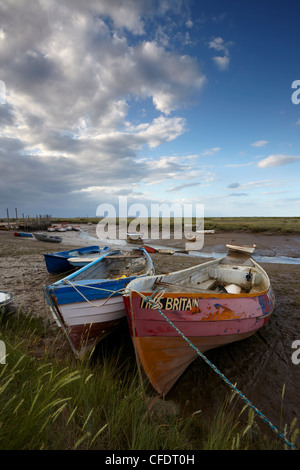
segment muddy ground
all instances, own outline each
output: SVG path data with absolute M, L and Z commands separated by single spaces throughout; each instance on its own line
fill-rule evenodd
M 300 339 L 300 264 L 273 263 L 281 257 L 300 258 L 300 236 L 288 235 L 240 233 L 216 233 L 205 235 L 203 252 L 213 254 L 226 252 L 225 244 L 232 242 L 239 244 L 257 244 L 256 255 L 268 256 L 270 263 L 260 263 L 269 275 L 276 299 L 275 309 L 270 320 L 260 332 L 245 340 L 205 353 L 210 361 L 270 420 L 276 426 L 290 424 L 295 416 L 300 425 L 300 366 L 292 363 L 292 354 L 296 351 L 292 347 L 293 342 Z M 95 227 L 85 226 L 81 236 L 76 232 L 61 234 L 65 240 L 60 244 L 52 244 L 25 238 L 14 237 L 12 232 L 0 232 L 0 290 L 13 292 L 15 307 L 22 307 L 22 312 L 30 312 L 50 320 L 48 309 L 45 303 L 42 289 L 46 285 L 60 278 L 47 273 L 42 253 L 65 250 L 84 245 L 99 244 L 90 237 L 95 236 Z M 225 395 L 229 392 L 229 388 L 200 357 L 190 366 L 170 392 L 166 398 L 189 411 L 201 410 L 202 416 L 215 412 Z M 209 257 L 203 258 L 197 256 L 177 254 L 171 255 L 152 254 L 157 274 L 174 271 L 207 261 Z M 184 248 L 184 242 L 172 241 L 174 248 Z M 45 344 L 51 340 L 51 327 L 45 340 Z M 116 343 L 118 336 L 113 336 L 106 340 Z M 282 406 L 282 389 L 285 384 L 285 394 Z M 125 331 L 125 341 L 131 342 Z M 168 241 L 158 243 L 170 246 Z M 68 348 L 67 342 L 61 348 Z M 133 353 L 131 360 L 135 361 Z

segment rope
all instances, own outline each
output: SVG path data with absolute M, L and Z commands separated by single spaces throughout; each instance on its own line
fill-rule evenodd
M 105 300 L 102 304 L 95 304 L 88 300 L 84 295 L 84 294 L 77 289 L 75 284 L 73 284 L 70 280 L 66 280 L 65 283 L 71 285 L 84 299 L 84 300 L 92 306 L 95 307 L 100 307 L 104 306 L 109 299 L 115 294 L 123 295 L 124 290 L 123 288 L 118 290 L 114 291 L 107 289 L 97 287 L 89 286 L 83 286 L 86 287 L 91 288 L 107 292 L 110 292 L 110 294 Z
M 158 298 L 161 298 L 164 293 L 164 291 L 155 296 L 155 292 L 150 296 L 147 297 L 140 293 L 141 292 L 133 291 L 138 294 L 145 300 L 149 302 L 160 314 L 176 331 L 188 344 L 191 348 L 195 350 L 198 355 L 214 370 L 229 387 L 243 399 L 265 423 L 269 425 L 272 430 L 282 439 L 288 447 L 294 450 L 297 450 L 295 446 L 289 441 L 286 438 L 261 412 L 230 382 L 207 357 L 196 348 L 192 343 L 174 324 L 165 314 L 161 311 L 157 302 Z

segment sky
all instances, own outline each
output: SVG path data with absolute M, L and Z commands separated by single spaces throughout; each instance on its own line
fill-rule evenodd
M 267 216 L 300 216 L 300 115 L 299 20 L 300 6 L 298 1 L 242 0 L 26 0 L 0 0 L 0 217 L 5 217 L 7 207 L 12 217 L 17 207 L 19 215 L 51 214 L 57 217 L 94 217 L 106 203 L 118 209 L 121 197 L 133 211 L 136 203 L 144 206 L 151 213 L 154 204 L 204 206 L 204 217 Z

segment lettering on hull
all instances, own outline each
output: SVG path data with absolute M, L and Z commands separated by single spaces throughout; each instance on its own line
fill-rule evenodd
M 183 311 L 192 311 L 193 314 L 199 311 L 198 299 L 194 298 L 182 297 L 167 297 L 159 300 L 158 305 L 159 308 L 164 310 Z M 148 302 L 141 298 L 140 308 L 149 309 L 156 309 Z

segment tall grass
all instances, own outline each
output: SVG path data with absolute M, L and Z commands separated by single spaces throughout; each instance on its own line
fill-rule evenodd
M 116 359 L 105 360 L 100 364 L 88 360 L 77 363 L 71 358 L 57 362 L 45 352 L 38 360 L 31 352 L 45 330 L 36 328 L 36 320 L 19 315 L 15 318 L 2 319 L 0 327 L 1 339 L 5 342 L 7 351 L 6 364 L 0 366 L 0 449 L 156 449 L 185 449 L 188 442 L 185 431 L 187 424 L 186 420 L 173 416 L 168 417 L 163 423 L 149 411 L 142 384 L 136 371 L 132 371 L 132 365 L 123 363 L 121 369 Z
M 212 417 L 211 421 L 203 420 L 200 413 L 182 417 L 184 413 L 169 411 L 164 401 L 155 399 L 147 390 L 147 383 L 143 383 L 121 345 L 118 353 L 107 356 L 103 355 L 101 361 L 89 358 L 81 362 L 76 362 L 72 355 L 61 358 L 55 356 L 55 349 L 61 338 L 53 336 L 52 344 L 41 351 L 47 332 L 41 319 L 19 314 L 0 316 L 0 339 L 5 342 L 7 354 L 5 365 L 0 364 L 0 449 L 26 450 L 47 449 L 64 450 L 68 449 L 161 450 L 228 449 L 267 448 L 271 442 L 260 438 L 259 428 L 250 412 L 246 420 L 240 421 L 241 414 L 232 403 L 232 398 L 225 400 L 217 415 Z M 288 432 L 297 438 L 296 422 Z M 282 448 L 282 442 L 277 442 L 276 447 Z

